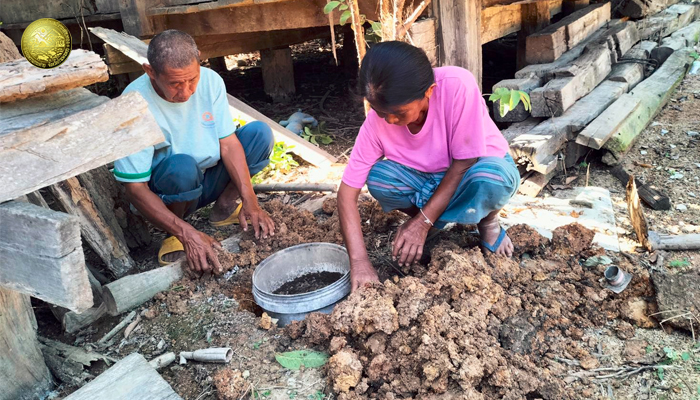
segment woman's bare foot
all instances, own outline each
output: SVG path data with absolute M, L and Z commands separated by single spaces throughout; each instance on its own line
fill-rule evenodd
M 168 253 L 163 255 L 162 258 L 165 261 L 170 263 L 171 262 L 175 262 L 185 257 L 187 254 L 183 251 L 176 251 L 174 252 Z
M 481 240 L 493 246 L 501 234 L 501 227 L 498 220 L 498 210 L 491 213 L 479 222 L 478 228 L 481 238 Z M 514 247 L 510 238 L 506 234 L 499 246 L 494 253 L 498 255 L 503 255 L 509 257 L 513 256 Z
M 212 208 L 209 217 L 209 222 L 219 222 L 224 220 L 228 218 L 236 209 L 238 205 L 235 201 L 227 204 L 223 204 L 222 200 L 217 200 L 217 201 Z

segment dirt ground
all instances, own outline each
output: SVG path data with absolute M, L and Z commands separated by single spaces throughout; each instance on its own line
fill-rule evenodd
M 187 277 L 137 310 L 144 318 L 127 339 L 121 333 L 105 347 L 94 344 L 124 316 L 107 318 L 75 335 L 59 334 L 60 327 L 43 303 L 37 303 L 40 334 L 120 358 L 136 350 L 149 359 L 169 351 L 179 352 L 209 347 L 232 347 L 234 359 L 226 365 L 191 362 L 162 369 L 160 373 L 184 399 L 352 399 L 356 398 L 565 399 L 700 399 L 700 349 L 689 332 L 659 328 L 654 290 L 649 271 L 666 270 L 673 274 L 699 269 L 700 252 L 606 254 L 618 265 L 635 275 L 628 289 L 617 295 L 601 287 L 602 265 L 586 267 L 584 261 L 605 251 L 589 248 L 591 233 L 575 225 L 557 232 L 551 243 L 526 227 L 513 227 L 509 232 L 518 248 L 512 261 L 480 254 L 473 226 L 457 226 L 430 239 L 422 262 L 402 269 L 390 260 L 390 243 L 396 227 L 407 218 L 399 212 L 384 214 L 375 201 L 364 196 L 360 207 L 367 248 L 383 284 L 364 289 L 339 305 L 331 316 L 316 315 L 287 329 L 261 327 L 262 310 L 254 303 L 251 292 L 253 267 L 275 251 L 300 243 L 319 241 L 342 243 L 333 201 L 314 214 L 297 209 L 304 201 L 322 195 L 259 194 L 262 206 L 271 213 L 281 231 L 276 238 L 256 241 L 247 232 L 240 243 L 241 253 L 223 256 L 227 271 L 220 276 Z M 687 77 L 669 104 L 637 142 L 623 162 L 626 169 L 671 197 L 672 211 L 645 210 L 651 229 L 664 233 L 698 233 L 700 229 L 700 155 L 698 137 L 686 134 L 699 129 L 700 77 Z M 289 105 L 268 104 L 262 89 L 257 53 L 228 57 L 229 71 L 223 74 L 228 90 L 277 121 L 300 109 L 322 120 L 335 142 L 323 148 L 345 161 L 363 118 L 361 105 L 352 100 L 352 72 L 334 64 L 328 42 L 314 41 L 293 48 L 298 97 Z M 583 164 L 567 172 L 578 177 L 570 186 L 600 186 L 610 189 L 623 241 L 635 243 L 626 209 L 624 188 L 592 152 Z M 331 358 L 326 368 L 289 371 L 275 361 L 275 353 L 304 348 L 330 352 Z M 275 181 L 339 181 L 343 166 L 320 170 L 304 164 L 289 174 L 277 177 Z M 220 240 L 241 232 L 239 226 L 216 230 L 207 224 L 208 207 L 187 218 L 196 227 Z M 154 229 L 154 244 L 134 253 L 140 272 L 155 268 L 157 248 L 164 235 Z M 551 195 L 566 179 L 555 179 L 543 195 Z M 54 398 L 61 398 L 77 389 L 63 384 Z M 95 364 L 90 372 L 96 376 L 107 366 Z

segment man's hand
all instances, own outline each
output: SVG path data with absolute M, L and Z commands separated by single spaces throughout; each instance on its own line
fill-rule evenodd
M 223 269 L 219 262 L 215 249 L 222 249 L 220 243 L 205 233 L 192 229 L 179 238 L 184 247 L 189 267 L 191 270 L 199 272 L 208 272 L 213 270 L 214 273 L 221 273 Z
M 425 242 L 430 228 L 430 225 L 421 220 L 419 215 L 408 220 L 398 228 L 397 233 L 392 243 L 392 259 L 398 262 L 399 266 L 408 265 L 421 259 Z
M 266 239 L 268 236 L 274 236 L 275 228 L 275 224 L 267 213 L 259 205 L 256 198 L 251 200 L 244 200 L 239 216 L 240 223 L 244 231 L 247 231 L 248 225 L 248 219 L 254 230 L 255 238 L 260 239 L 260 231 L 262 228 L 262 237 Z
M 379 279 L 375 269 L 368 260 L 360 262 L 351 262 L 350 279 L 351 277 L 351 289 L 353 292 L 360 287 L 367 283 L 375 282 L 379 282 Z

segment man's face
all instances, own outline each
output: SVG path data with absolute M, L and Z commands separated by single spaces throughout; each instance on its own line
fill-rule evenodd
M 162 73 L 157 73 L 149 65 L 145 65 L 148 74 L 157 93 L 168 102 L 179 103 L 186 102 L 194 93 L 197 87 L 200 77 L 200 66 L 198 61 L 194 60 L 191 64 L 185 68 L 177 69 L 166 67 Z

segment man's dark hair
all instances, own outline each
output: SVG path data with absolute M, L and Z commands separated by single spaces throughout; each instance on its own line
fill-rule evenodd
M 158 75 L 163 72 L 166 66 L 170 68 L 178 69 L 187 67 L 194 61 L 200 62 L 198 48 L 193 38 L 187 33 L 178 30 L 171 29 L 162 32 L 154 36 L 149 44 L 147 54 L 148 62 Z
M 359 75 L 359 94 L 372 104 L 387 109 L 406 104 L 424 97 L 427 90 L 435 81 L 433 70 L 429 60 L 424 51 L 407 43 L 396 41 L 389 41 L 372 45 L 366 54 L 362 62 Z

